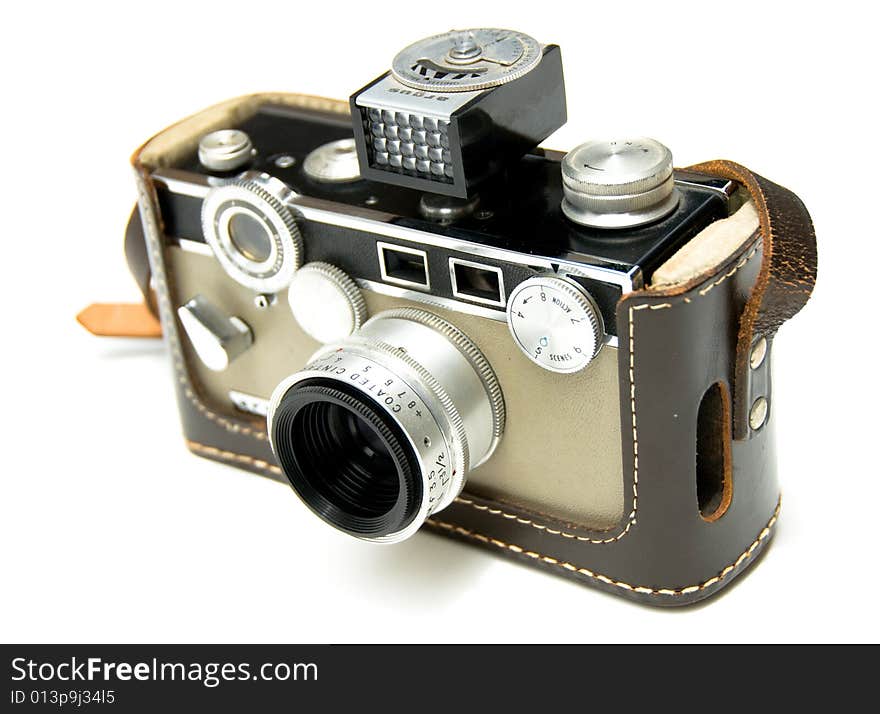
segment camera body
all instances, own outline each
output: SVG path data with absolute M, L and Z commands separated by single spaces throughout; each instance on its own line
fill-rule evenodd
M 307 507 L 336 528 L 374 542 L 397 542 L 426 525 L 624 595 L 661 605 L 691 602 L 714 592 L 744 568 L 769 539 L 778 502 L 769 437 L 769 333 L 748 338 L 751 358 L 745 399 L 764 402 L 764 416 L 734 410 L 740 319 L 762 274 L 762 209 L 744 178 L 725 170 L 673 170 L 669 150 L 651 139 L 591 141 L 566 154 L 534 148 L 566 119 L 559 48 L 507 30 L 474 30 L 431 37 L 400 52 L 390 71 L 354 94 L 348 104 L 295 95 L 254 95 L 215 106 L 157 135 L 134 156 L 141 195 L 130 229 L 133 263 L 145 245 L 161 325 L 171 352 L 188 446 L 200 454 L 289 482 Z

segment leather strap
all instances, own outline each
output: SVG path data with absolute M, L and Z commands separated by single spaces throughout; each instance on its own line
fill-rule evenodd
M 795 194 L 736 163 L 724 160 L 714 160 L 689 167 L 689 170 L 710 174 L 737 181 L 747 189 L 758 211 L 762 240 L 762 264 L 756 281 L 741 316 L 736 351 L 736 377 L 734 387 L 734 437 L 740 439 L 748 437 L 748 415 L 750 404 L 747 395 L 750 353 L 753 345 L 762 337 L 770 341 L 781 325 L 799 311 L 807 302 L 815 285 L 817 270 L 817 249 L 814 229 L 807 209 Z
M 79 313 L 76 318 L 90 333 L 100 336 L 158 338 L 162 335 L 155 295 L 151 287 L 151 274 L 139 209 L 135 206 L 130 216 L 125 233 L 124 250 L 127 264 L 130 272 L 144 297 L 144 303 L 93 303 Z
M 100 336 L 153 338 L 161 337 L 162 333 L 161 326 L 158 320 L 148 308 L 145 303 L 93 303 L 83 310 L 77 315 L 77 320 L 91 333 Z

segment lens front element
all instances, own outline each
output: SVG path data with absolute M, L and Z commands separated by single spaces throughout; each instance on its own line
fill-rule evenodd
M 276 428 L 279 460 L 287 465 L 286 472 L 297 491 L 318 515 L 350 533 L 363 537 L 381 537 L 400 530 L 410 523 L 416 512 L 416 504 L 421 494 L 421 484 L 413 478 L 419 467 L 404 434 L 373 400 L 347 385 L 331 379 L 314 378 L 304 381 L 286 393 L 277 413 Z

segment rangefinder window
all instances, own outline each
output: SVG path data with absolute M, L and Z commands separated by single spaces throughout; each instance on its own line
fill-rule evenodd
M 430 283 L 427 264 L 427 256 L 425 251 L 381 242 L 377 244 L 380 264 L 381 277 L 384 281 L 404 286 L 425 290 L 430 290 Z
M 505 294 L 502 271 L 498 268 L 455 258 L 449 259 L 453 296 L 473 302 L 501 307 L 505 306 Z

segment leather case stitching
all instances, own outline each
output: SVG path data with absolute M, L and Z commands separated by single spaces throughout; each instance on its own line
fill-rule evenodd
M 736 560 L 729 564 L 716 575 L 696 585 L 674 588 L 652 588 L 645 586 L 635 586 L 559 559 L 510 543 L 434 518 L 428 519 L 427 524 L 439 529 L 448 531 L 485 544 L 489 544 L 563 569 L 589 577 L 603 583 L 636 593 L 657 596 L 682 596 L 691 594 L 715 585 L 728 576 L 753 554 L 763 540 L 769 537 L 777 519 L 781 505 L 781 500 L 777 505 L 769 521 L 748 548 L 744 550 Z M 187 446 L 196 453 L 236 463 L 243 463 L 269 472 L 276 475 L 281 475 L 281 469 L 263 460 L 201 444 L 197 442 L 187 441 Z
M 449 531 L 468 538 L 538 560 L 541 562 L 589 577 L 605 584 L 636 593 L 654 596 L 669 596 L 674 597 L 688 595 L 713 586 L 727 577 L 752 555 L 762 542 L 770 536 L 777 519 L 782 501 L 779 501 L 769 521 L 748 548 L 744 550 L 736 560 L 725 567 L 716 575 L 696 585 L 677 588 L 653 588 L 645 586 L 635 586 L 619 580 L 615 580 L 604 575 L 540 553 L 523 549 L 522 547 L 480 534 L 452 524 L 431 518 L 426 522 L 434 527 Z

